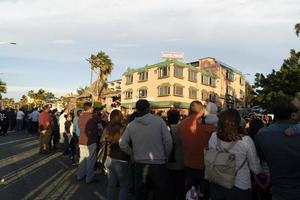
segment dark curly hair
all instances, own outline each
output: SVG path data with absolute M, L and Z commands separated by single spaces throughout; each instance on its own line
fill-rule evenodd
M 218 126 L 217 130 L 217 134 L 218 138 L 224 141 L 230 142 L 232 141 L 236 141 L 241 139 L 244 132 L 241 126 L 240 125 L 241 119 L 240 115 L 238 111 L 234 109 L 229 109 L 225 111 L 224 111 L 219 114 Z

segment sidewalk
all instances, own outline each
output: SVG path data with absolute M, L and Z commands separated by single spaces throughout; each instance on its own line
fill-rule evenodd
M 97 175 L 99 182 L 87 185 L 83 182 L 78 182 L 75 177 L 76 167 L 72 166 L 70 161 L 67 157 L 63 157 L 61 152 L 53 152 L 48 155 L 42 155 L 38 153 L 38 136 L 32 135 L 25 132 L 9 132 L 7 136 L 0 136 L 0 192 L 1 199 L 13 200 L 28 199 L 41 200 L 68 199 L 103 200 L 105 199 L 106 183 L 106 177 Z

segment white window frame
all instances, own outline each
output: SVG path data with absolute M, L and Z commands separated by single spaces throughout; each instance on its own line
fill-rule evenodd
M 174 66 L 174 77 L 179 78 L 183 78 L 183 68 L 182 67 L 178 67 Z
M 147 81 L 148 79 L 148 72 L 146 71 L 142 72 L 140 72 L 139 75 L 139 81 Z
M 189 81 L 196 82 L 197 82 L 197 74 L 198 72 L 191 70 L 189 70 Z
M 133 82 L 133 74 L 128 74 L 130 75 L 126 75 L 126 84 L 132 84 Z
M 159 86 L 158 89 L 158 96 L 169 96 L 170 94 L 170 86 Z

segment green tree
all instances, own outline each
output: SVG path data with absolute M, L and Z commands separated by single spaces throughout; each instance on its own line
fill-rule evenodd
M 98 55 L 91 54 L 90 58 L 86 59 L 90 64 L 92 70 L 96 72 L 98 76 L 98 79 L 95 85 L 96 88 L 95 89 L 97 92 L 97 97 L 100 102 L 101 100 L 101 96 L 102 92 L 105 87 L 105 82 L 107 81 L 107 77 L 111 74 L 113 68 L 113 64 L 110 58 L 105 52 L 101 51 L 100 52 L 96 54 Z
M 248 82 L 246 82 L 245 85 L 245 101 L 247 106 L 250 105 L 254 105 L 258 103 L 255 100 L 255 98 L 257 94 L 254 89 L 253 87 L 255 87 Z
M 260 105 L 267 109 L 270 109 L 271 102 L 272 98 L 279 96 L 286 95 L 293 95 L 291 96 L 299 95 L 300 77 L 300 52 L 296 52 L 293 48 L 290 52 L 290 58 L 286 59 L 283 63 L 279 71 L 273 69 L 271 73 L 265 76 L 265 75 L 257 73 L 256 75 L 255 84 L 257 95 L 255 99 Z
M 45 104 L 54 102 L 57 98 L 55 96 L 52 92 L 48 92 L 43 89 L 40 89 L 36 92 L 35 92 L 32 90 L 28 91 L 28 96 L 33 99 L 33 103 L 35 107 L 41 107 Z
M 297 23 L 294 28 L 296 33 L 297 37 L 299 37 L 300 29 L 300 23 Z
M 14 99 L 12 98 L 3 98 L 2 101 L 2 106 L 5 107 L 14 107 L 15 103 Z
M 0 81 L 0 100 L 2 97 L 2 93 L 6 93 L 7 89 L 6 83 L 1 80 Z

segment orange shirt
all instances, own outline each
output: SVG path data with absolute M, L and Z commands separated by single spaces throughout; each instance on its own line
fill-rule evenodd
M 178 129 L 179 134 L 181 139 L 184 158 L 184 165 L 187 167 L 195 169 L 204 169 L 204 152 L 203 150 L 208 147 L 208 142 L 212 133 L 216 130 L 216 127 L 212 125 L 204 124 L 200 124 L 198 115 L 192 115 L 187 118 L 180 123 Z

